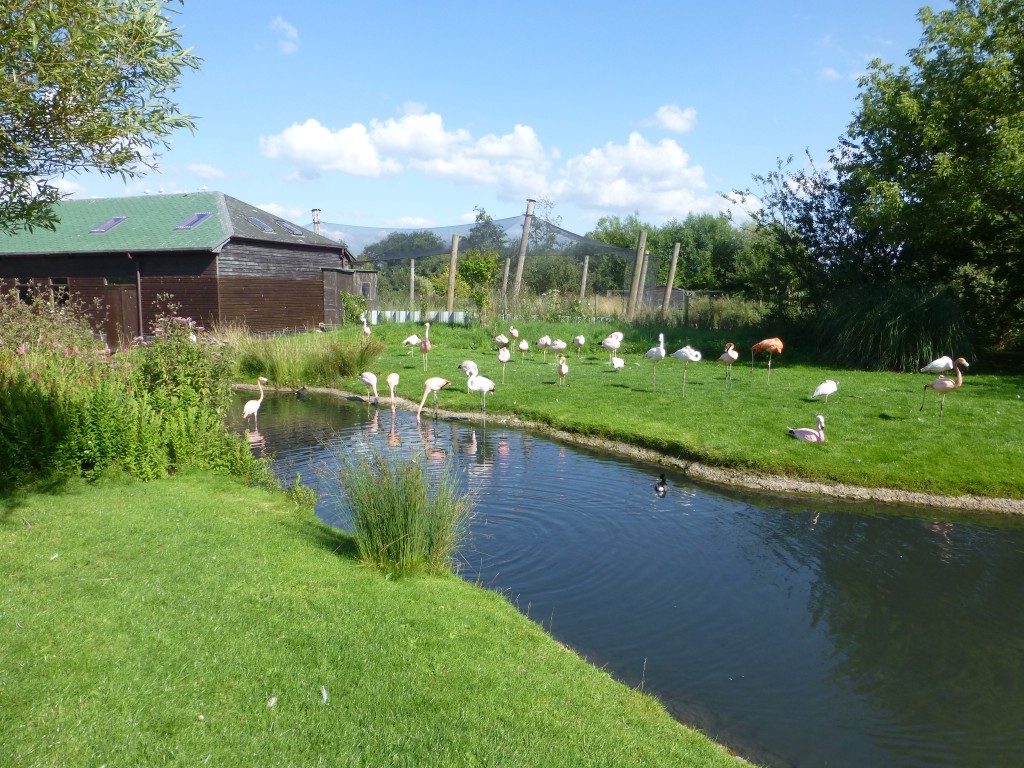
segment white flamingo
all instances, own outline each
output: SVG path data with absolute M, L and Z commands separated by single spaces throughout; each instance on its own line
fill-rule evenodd
M 620 370 L 624 368 L 624 359 L 613 355 L 611 359 L 611 364 L 614 370 Z
M 613 359 L 615 354 L 620 348 L 624 337 L 621 332 L 613 332 L 606 337 L 600 344 L 604 348 L 609 350 L 610 354 L 610 363 L 614 365 Z
M 370 336 L 372 331 L 367 322 L 365 313 L 362 313 L 361 319 L 363 323 L 363 327 L 362 331 L 364 339 L 364 342 L 368 340 Z
M 578 335 L 573 338 L 573 342 L 576 347 L 578 360 L 582 358 L 582 351 L 585 345 L 586 340 L 584 335 Z
M 702 358 L 702 354 L 688 345 L 672 353 L 672 357 L 683 361 L 684 366 L 682 380 L 682 396 L 685 397 L 686 388 L 687 368 L 689 362 L 699 362 Z
M 961 368 L 965 368 L 970 367 L 964 358 L 959 358 L 953 362 L 953 369 L 956 375 L 956 380 L 941 376 L 924 386 L 921 410 L 923 410 L 925 405 L 927 392 L 929 388 L 933 389 L 940 397 L 940 413 L 939 420 L 941 421 L 944 408 L 944 398 L 948 393 L 961 387 L 963 382 L 962 372 Z
M 954 366 L 954 360 L 948 356 L 943 356 L 932 361 L 920 369 L 920 372 L 940 374 L 953 370 Z M 962 366 L 966 369 L 970 366 L 964 361 Z M 963 358 L 958 359 L 963 361 Z
M 408 354 L 410 357 L 413 353 L 413 347 L 417 347 L 420 345 L 421 341 L 420 337 L 414 333 L 406 338 L 402 343 L 405 346 L 409 346 L 409 350 Z
M 559 386 L 563 385 L 567 374 L 569 370 L 569 368 L 567 364 L 565 355 L 560 355 L 557 368 L 559 379 Z
M 826 440 L 824 429 L 825 423 L 825 419 L 823 415 L 816 416 L 816 428 L 788 428 L 788 431 L 791 436 L 801 441 L 810 442 L 824 443 Z
M 725 351 L 719 356 L 718 361 L 726 364 L 727 371 L 726 376 L 726 380 L 729 385 L 732 381 L 732 365 L 738 360 L 739 354 L 732 342 L 725 344 Z
M 556 337 L 550 344 L 549 348 L 554 352 L 560 353 L 565 350 L 569 346 L 566 342 Z
M 544 335 L 536 341 L 535 346 L 542 348 L 542 357 L 546 362 L 546 350 L 550 347 L 551 343 L 551 339 L 548 335 Z
M 370 403 L 370 395 L 372 391 L 374 405 L 379 401 L 377 386 L 377 376 L 371 372 L 363 372 L 358 375 L 359 380 L 367 386 L 368 391 L 367 402 Z
M 653 391 L 656 391 L 656 369 L 657 363 L 665 358 L 666 354 L 664 343 L 664 335 L 659 333 L 658 340 L 658 345 L 650 349 L 645 353 L 645 357 L 653 362 Z
M 826 406 L 827 404 L 829 395 L 835 393 L 839 387 L 835 380 L 827 379 L 818 386 L 814 391 L 811 397 L 813 399 L 824 396 Z
M 430 377 L 424 383 L 424 392 L 417 411 L 417 419 L 418 421 L 424 405 L 429 394 L 433 393 L 434 407 L 434 417 L 436 420 L 438 405 L 438 398 L 437 393 L 442 389 L 449 385 L 450 381 L 440 377 Z
M 509 343 L 509 338 L 503 334 L 499 334 L 494 338 L 494 342 L 500 347 L 506 347 Z
M 493 381 L 488 378 L 479 375 L 478 367 L 474 361 L 466 360 L 459 367 L 467 376 L 467 390 L 481 393 L 481 409 L 486 415 L 486 394 L 495 392 L 495 385 Z
M 258 399 L 252 399 L 246 402 L 243 408 L 243 420 L 247 421 L 249 416 L 254 417 L 254 430 L 258 432 L 258 413 L 264 398 L 264 391 L 262 385 L 264 383 L 268 383 L 268 379 L 264 377 L 257 377 L 257 385 L 260 395 Z
M 394 410 L 395 400 L 395 393 L 401 378 L 397 372 L 390 372 L 386 378 L 390 393 L 390 400 L 392 408 Z

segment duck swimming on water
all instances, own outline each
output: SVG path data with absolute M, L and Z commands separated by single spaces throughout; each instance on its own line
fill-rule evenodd
M 661 473 L 654 487 L 655 492 L 659 497 L 663 497 L 666 495 L 668 488 L 666 477 L 664 473 Z

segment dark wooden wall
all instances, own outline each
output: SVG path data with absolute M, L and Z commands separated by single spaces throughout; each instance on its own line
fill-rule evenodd
M 220 304 L 222 322 L 243 322 L 251 331 L 259 333 L 290 329 L 314 328 L 324 321 L 324 303 L 323 286 L 321 280 L 305 280 L 277 277 L 222 277 L 220 281 Z

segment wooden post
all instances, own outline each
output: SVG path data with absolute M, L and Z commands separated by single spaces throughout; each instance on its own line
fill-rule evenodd
M 674 281 L 681 244 L 679 241 L 674 244 L 664 297 L 661 315 L 662 319 L 666 319 L 668 315 L 670 307 Z
M 586 287 L 588 274 L 589 260 L 589 254 L 585 254 L 582 272 L 581 285 L 579 295 L 579 299 L 581 307 L 585 299 Z
M 454 308 L 455 287 L 457 267 L 457 262 L 459 235 L 453 233 L 452 240 L 451 253 L 449 271 L 448 291 L 447 298 L 447 310 L 450 314 Z
M 627 305 L 626 314 L 627 321 L 632 321 L 635 310 L 637 288 L 640 278 L 640 274 L 646 246 L 646 242 L 647 230 L 641 230 L 638 242 L 636 257 L 632 277 L 630 292 Z
M 518 258 L 513 288 L 513 298 L 518 308 L 518 300 L 521 289 L 523 271 L 526 254 L 529 235 L 533 215 L 535 200 L 527 199 L 527 208 L 524 221 L 523 231 Z
M 410 259 L 410 266 L 409 291 L 409 307 L 410 311 L 415 311 L 415 259 Z
M 648 267 L 650 256 L 649 251 L 645 250 L 641 270 L 640 282 L 638 290 L 637 300 L 635 306 L 635 310 L 640 311 L 644 309 L 646 298 L 646 283 Z

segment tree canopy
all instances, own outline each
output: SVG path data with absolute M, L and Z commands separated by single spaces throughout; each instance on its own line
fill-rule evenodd
M 172 26 L 166 0 L 25 0 L 6 4 L 0 15 L 0 65 L 3 69 L 0 96 L 0 233 L 54 226 L 57 218 L 52 206 L 63 197 L 57 184 L 65 174 L 86 170 L 135 178 L 154 167 L 159 150 L 165 149 L 174 130 L 195 128 L 192 117 L 181 113 L 172 96 L 184 71 L 199 68 L 200 59 L 182 46 L 179 31 Z

